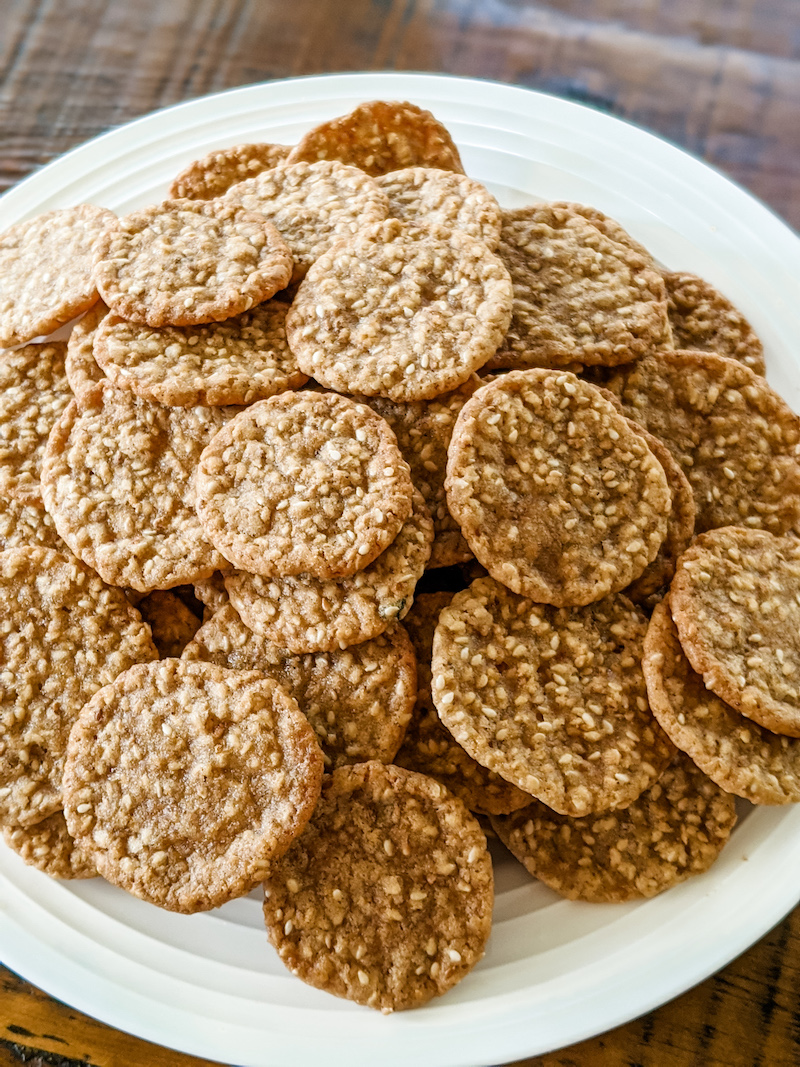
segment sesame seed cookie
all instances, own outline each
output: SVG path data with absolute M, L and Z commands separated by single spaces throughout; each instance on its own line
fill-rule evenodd
M 481 183 L 462 174 L 425 167 L 413 167 L 400 170 L 396 170 L 375 179 L 377 185 L 388 197 L 391 216 L 411 225 L 460 230 L 483 242 L 491 251 L 495 250 L 499 241 L 502 222 L 500 208 L 496 200 Z
M 269 864 L 265 880 L 264 914 L 269 938 L 288 970 L 311 985 L 386 1013 L 418 1006 L 454 987 L 483 956 L 491 927 L 493 876 L 485 836 L 462 802 L 433 780 L 395 767 L 371 762 L 336 770 L 325 782 L 319 806 L 305 832 L 283 857 Z
M 352 165 L 374 176 L 413 166 L 425 166 L 458 173 L 464 172 L 458 151 L 448 131 L 430 112 L 408 102 L 373 101 L 361 104 L 348 114 L 317 126 L 303 137 L 290 153 L 289 161 L 336 159 Z
M 507 817 L 492 817 L 492 827 L 506 846 L 534 877 L 568 899 L 596 902 L 618 902 L 653 897 L 692 876 L 704 872 L 712 865 L 729 838 L 736 821 L 734 799 L 698 770 L 690 760 L 680 753 L 654 784 L 623 810 L 575 819 L 559 815 L 538 802 Z
M 572 202 L 559 201 L 551 203 L 551 207 L 572 212 L 581 216 L 587 220 L 611 240 L 628 248 L 639 255 L 656 269 L 655 262 L 650 251 L 632 237 L 618 222 L 595 207 Z
M 652 712 L 675 745 L 687 754 L 699 768 L 723 789 L 757 804 L 777 805 L 800 802 L 800 740 L 770 732 L 736 711 L 705 687 L 702 677 L 694 671 L 681 646 L 667 598 L 654 608 L 645 640 L 643 665 Z
M 67 829 L 63 811 L 59 811 L 30 827 L 7 826 L 3 828 L 3 839 L 8 846 L 18 853 L 25 863 L 35 867 L 51 877 L 62 879 L 83 879 L 96 877 L 97 873 L 92 863 L 75 844 Z
M 132 668 L 99 691 L 86 706 L 71 732 L 64 781 L 64 809 L 69 831 L 105 879 L 141 898 L 170 910 L 187 913 L 211 909 L 248 892 L 262 880 L 267 862 L 285 851 L 305 827 L 320 794 L 323 760 L 312 729 L 292 698 L 274 682 L 254 672 L 227 671 L 206 663 L 168 659 Z
M 434 231 L 407 227 L 398 220 L 392 219 L 365 229 L 349 241 L 337 243 L 316 262 L 300 287 L 287 319 L 287 337 L 302 369 L 324 386 L 344 392 L 378 395 L 405 402 L 431 398 L 458 387 L 497 350 L 510 321 L 512 296 L 510 276 L 498 258 L 481 242 L 458 231 Z
M 420 494 L 415 489 L 412 513 L 391 545 L 370 565 L 348 578 L 337 581 L 320 579 L 308 574 L 271 579 L 239 571 L 225 576 L 225 586 L 232 604 L 250 629 L 294 654 L 341 649 L 374 638 L 388 629 L 391 624 L 404 618 L 411 606 L 416 585 L 424 570 L 430 554 L 433 537 L 433 525 Z
M 205 537 L 195 511 L 195 471 L 202 449 L 231 413 L 226 408 L 168 408 L 116 388 L 107 380 L 87 387 L 71 402 L 51 433 L 43 466 L 42 493 L 60 535 L 74 553 L 111 584 L 127 586 L 142 592 L 189 583 L 209 576 L 225 562 Z
M 477 763 L 456 742 L 440 720 L 431 697 L 431 662 L 433 638 L 440 612 L 451 603 L 453 593 L 437 592 L 418 595 L 405 622 L 416 652 L 418 679 L 416 703 L 413 716 L 402 745 L 394 760 L 395 765 L 427 775 L 437 780 L 465 803 L 471 810 L 482 813 L 505 814 L 530 803 L 531 798 L 505 779 Z
M 94 241 L 115 223 L 115 216 L 108 210 L 85 204 L 75 207 L 48 212 L 14 226 L 0 234 L 0 347 L 14 346 L 48 334 L 91 307 L 99 297 L 92 275 L 92 250 Z
M 492 579 L 478 579 L 441 613 L 433 642 L 432 697 L 444 725 L 472 757 L 563 815 L 578 816 L 627 806 L 656 780 L 674 755 L 674 749 L 649 710 L 640 662 L 648 618 L 624 596 L 610 596 L 585 608 L 554 608 L 517 596 Z
M 136 211 L 120 219 L 102 235 L 95 245 L 94 277 L 99 291 L 108 306 L 121 317 L 153 326 L 173 325 L 184 326 L 219 321 L 238 315 L 270 297 L 288 284 L 292 269 L 292 256 L 276 229 L 260 215 L 219 199 L 208 201 L 176 199 Z
M 378 188 L 372 179 L 359 170 L 335 161 L 305 162 L 282 165 L 234 186 L 225 194 L 224 201 L 262 215 L 274 225 L 288 245 L 294 261 L 292 281 L 296 282 L 304 277 L 310 267 L 332 244 L 386 218 L 389 212 L 388 198 Z
M 218 433 L 202 453 L 197 473 L 197 511 L 207 536 L 229 562 L 252 573 L 268 577 L 311 574 L 324 579 L 346 578 L 373 562 L 391 543 L 412 511 L 412 485 L 408 465 L 402 458 L 395 437 L 385 421 L 363 405 L 338 395 L 308 391 L 278 395 L 247 408 Z
M 285 320 L 288 306 L 280 300 L 267 300 L 249 311 L 222 322 L 181 328 L 172 326 L 157 328 L 127 321 L 111 314 L 97 332 L 94 347 L 96 360 L 107 377 L 121 388 L 127 388 L 144 397 L 171 406 L 199 406 L 246 405 L 287 390 L 297 389 L 309 379 L 299 369 L 286 341 Z
M 686 272 L 664 272 L 668 301 L 668 311 L 676 348 L 707 351 L 742 362 L 758 375 L 765 373 L 763 345 L 744 316 L 715 288 L 701 278 Z
M 620 398 L 627 414 L 665 442 L 684 471 L 692 487 L 696 510 L 696 531 L 700 533 L 719 526 L 740 525 L 764 529 L 776 535 L 785 534 L 800 518 L 800 420 L 762 378 L 740 363 L 709 353 L 678 351 L 648 355 L 629 368 L 617 370 L 606 386 Z
M 84 704 L 96 691 L 134 663 L 157 658 L 149 630 L 122 591 L 110 588 L 77 560 L 43 548 L 26 547 L 0 552 L 0 613 L 3 619 L 0 683 L 0 822 L 28 827 L 62 809 L 61 780 L 68 733 Z
M 180 657 L 186 646 L 192 641 L 202 622 L 175 593 L 164 590 L 156 590 L 138 600 L 138 610 L 151 629 L 153 641 L 161 658 L 169 658 Z
M 207 578 L 194 582 L 193 587 L 195 596 L 204 605 L 204 612 L 203 623 L 209 620 L 212 615 L 229 603 L 229 598 L 224 583 L 224 575 L 222 571 L 217 571 Z
M 382 397 L 358 397 L 388 423 L 396 435 L 402 455 L 410 467 L 412 482 L 420 491 L 434 523 L 434 542 L 428 568 L 449 566 L 472 559 L 472 553 L 447 505 L 444 483 L 448 448 L 457 417 L 466 402 L 483 383 L 474 375 L 456 389 L 429 400 L 403 403 Z
M 415 657 L 409 636 L 401 625 L 395 624 L 379 637 L 343 650 L 299 656 L 290 654 L 249 630 L 229 603 L 204 624 L 183 652 L 184 660 L 200 660 L 230 669 L 259 671 L 279 683 L 293 696 L 315 730 L 327 770 L 373 759 L 390 764 L 401 745 L 413 708 L 416 689 Z
M 636 580 L 624 590 L 626 595 L 638 603 L 642 603 L 669 583 L 674 575 L 678 558 L 689 547 L 694 531 L 696 510 L 691 486 L 682 469 L 665 444 L 632 420 L 628 420 L 630 428 L 643 436 L 650 450 L 664 469 L 672 501 L 666 535 L 656 557 Z
M 29 504 L 21 502 L 14 497 L 0 493 L 0 551 L 22 547 L 38 547 L 51 549 L 70 556 L 70 550 L 58 534 L 51 516 L 47 512 L 42 504 Z
M 666 535 L 671 496 L 663 468 L 623 415 L 592 386 L 563 371 L 531 370 L 510 373 L 479 390 L 464 406 L 458 418 L 449 447 L 446 486 L 448 504 L 474 554 L 492 576 L 517 593 L 558 606 L 587 604 L 626 587 L 654 560 Z
M 575 204 L 538 204 L 503 213 L 503 227 L 497 253 L 510 272 L 514 291 L 513 317 L 504 344 L 487 365 L 494 368 L 557 367 L 577 362 L 586 365 L 617 365 L 637 359 L 652 348 L 671 341 L 664 281 L 649 259 L 630 246 L 611 239 L 587 218 Z
M 285 162 L 291 150 L 290 146 L 268 143 L 247 143 L 213 151 L 193 162 L 174 179 L 168 192 L 171 199 L 184 198 L 206 200 L 221 196 L 232 186 Z
M 0 360 L 0 496 L 13 497 L 21 503 L 42 506 L 40 482 L 43 460 L 49 433 L 70 402 L 72 395 L 65 372 L 66 343 L 61 342 L 33 344 L 4 354 Z
M 73 328 L 68 340 L 65 361 L 65 370 L 67 379 L 73 394 L 77 395 L 85 385 L 92 384 L 103 379 L 105 375 L 97 363 L 94 353 L 94 340 L 99 326 L 110 311 L 102 300 L 98 301 Z
M 792 536 L 778 538 L 766 532 L 726 526 L 701 535 L 680 559 L 670 593 L 671 610 L 685 654 L 708 688 L 737 711 L 774 732 L 800 738 L 800 540 Z

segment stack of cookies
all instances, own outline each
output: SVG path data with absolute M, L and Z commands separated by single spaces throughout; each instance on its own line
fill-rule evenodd
M 451 136 L 432 115 L 411 104 L 372 102 L 311 131 L 295 146 L 243 144 L 197 160 L 175 179 L 166 201 L 121 218 L 88 206 L 47 214 L 0 234 L 0 593 L 3 603 L 0 817 L 8 845 L 53 877 L 102 877 L 153 904 L 186 913 L 214 907 L 263 885 L 268 936 L 290 970 L 310 984 L 386 1012 L 420 1005 L 451 988 L 481 959 L 490 931 L 494 879 L 485 834 L 498 836 L 533 875 L 571 899 L 618 901 L 651 896 L 710 866 L 732 832 L 735 794 L 759 804 L 800 800 L 800 650 L 794 647 L 800 591 L 800 421 L 765 382 L 762 346 L 743 316 L 702 278 L 666 271 L 617 223 L 595 208 L 560 201 L 506 212 L 464 169 Z M 82 313 L 67 342 L 32 343 Z

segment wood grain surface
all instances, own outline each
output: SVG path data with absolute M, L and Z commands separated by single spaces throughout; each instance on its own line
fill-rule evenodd
M 583 102 L 650 128 L 702 157 L 754 192 L 797 228 L 800 223 L 800 4 L 795 0 L 501 0 L 97 0 L 0 0 L 0 191 L 53 158 L 105 130 L 153 110 L 227 88 L 275 78 L 336 71 L 395 69 L 462 74 L 529 86 Z M 795 1067 L 800 1059 L 800 910 L 796 911 L 759 943 L 716 976 L 644 1018 L 566 1050 L 523 1062 L 531 1067 Z M 206 1062 L 158 1048 L 108 1028 L 55 1001 L 11 973 L 0 969 L 0 1064 L 90 1064 L 100 1067 L 196 1067 Z

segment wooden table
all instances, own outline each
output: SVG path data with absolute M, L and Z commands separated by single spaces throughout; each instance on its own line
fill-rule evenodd
M 260 0 L 0 0 L 0 190 L 8 187 L 40 165 L 102 131 L 160 107 L 243 84 L 310 73 L 391 69 L 472 75 L 529 86 L 584 102 L 652 129 L 708 160 L 758 195 L 794 226 L 800 224 L 800 6 L 793 0 L 556 0 L 544 4 L 515 0 Z M 644 1018 L 559 1053 L 525 1061 L 528 1067 L 789 1067 L 800 1063 L 800 908 L 759 943 L 714 978 Z M 158 1048 L 112 1030 L 56 1002 L 7 971 L 0 970 L 0 1065 L 89 1063 L 101 1067 L 185 1067 L 205 1062 Z

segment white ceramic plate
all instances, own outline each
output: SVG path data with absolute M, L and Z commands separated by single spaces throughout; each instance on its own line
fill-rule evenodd
M 452 993 L 423 1009 L 386 1017 L 311 989 L 287 974 L 265 937 L 257 894 L 210 913 L 188 917 L 162 912 L 98 880 L 70 884 L 51 881 L 0 847 L 0 954 L 7 965 L 64 1001 L 116 1027 L 173 1048 L 244 1067 L 343 1065 L 446 1067 L 495 1064 L 552 1050 L 621 1024 L 679 994 L 731 960 L 775 924 L 800 898 L 800 807 L 749 809 L 714 869 L 649 902 L 626 905 L 568 903 L 533 881 L 509 858 L 498 862 L 495 925 L 486 958 Z M 713 170 L 649 134 L 592 110 L 526 90 L 471 80 L 425 75 L 357 74 L 299 79 L 236 90 L 162 111 L 105 135 L 49 165 L 0 199 L 0 230 L 29 215 L 87 200 L 120 212 L 164 198 L 168 183 L 188 162 L 213 148 L 256 139 L 291 144 L 310 127 L 370 98 L 408 99 L 431 109 L 451 129 L 469 173 L 485 182 L 507 207 L 540 198 L 574 200 L 597 206 L 617 218 L 667 266 L 692 270 L 714 282 L 746 313 L 765 342 L 769 379 L 796 410 L 800 409 L 800 240 L 762 205 Z

